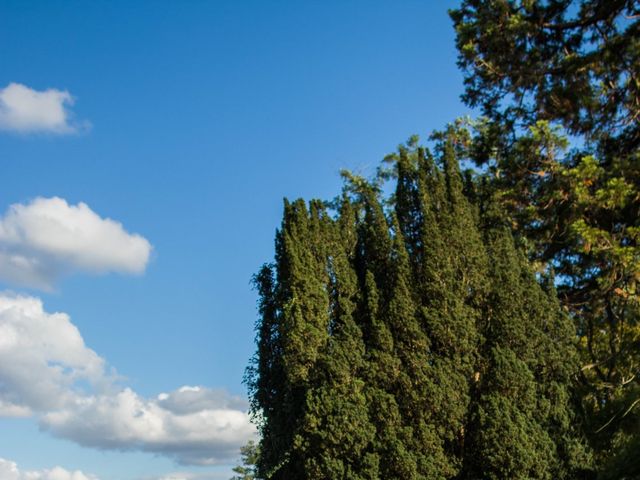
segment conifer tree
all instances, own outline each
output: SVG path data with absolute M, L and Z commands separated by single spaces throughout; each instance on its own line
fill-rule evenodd
M 559 309 L 554 291 L 546 292 L 538 283 L 522 254 L 516 250 L 511 234 L 506 227 L 498 226 L 487 232 L 488 249 L 491 259 L 491 290 L 482 322 L 483 344 L 481 348 L 482 358 L 478 371 L 477 400 L 472 410 L 469 440 L 466 451 L 466 478 L 508 479 L 556 479 L 573 478 L 588 465 L 588 458 L 575 430 L 570 390 L 571 378 L 577 367 L 576 353 L 572 340 L 573 333 L 570 321 Z
M 486 283 L 486 259 L 484 249 L 471 208 L 462 191 L 462 183 L 454 144 L 456 138 L 453 132 L 446 132 L 438 141 L 436 148 L 442 168 L 441 172 L 434 167 L 428 167 L 435 172 L 432 179 L 427 178 L 425 184 L 434 184 L 431 195 L 426 194 L 423 204 L 435 219 L 438 231 L 430 228 L 430 235 L 437 239 L 433 246 L 429 245 L 430 239 L 425 237 L 425 245 L 432 248 L 424 257 L 429 258 L 429 267 L 425 269 L 423 316 L 432 345 L 435 382 L 439 387 L 433 394 L 438 404 L 434 420 L 440 427 L 451 467 L 455 471 L 460 468 L 465 440 L 465 424 L 470 400 L 470 390 L 477 359 L 478 336 L 476 326 Z
M 458 472 L 461 465 L 465 439 L 465 422 L 470 400 L 469 392 L 476 360 L 477 341 L 476 322 L 485 287 L 486 261 L 485 252 L 471 207 L 463 194 L 461 177 L 457 164 L 455 145 L 457 138 L 451 129 L 436 136 L 436 159 L 424 149 L 414 147 L 412 140 L 397 158 L 396 213 L 403 221 L 399 230 L 408 237 L 408 250 L 413 253 L 414 300 L 417 304 L 423 334 L 428 342 L 428 350 L 424 354 L 429 371 L 422 396 L 421 420 L 417 425 L 423 425 L 423 449 L 431 452 L 425 464 L 431 469 L 424 472 L 428 478 L 450 478 Z
M 570 378 L 577 364 L 570 322 L 561 313 L 551 281 L 544 290 L 515 246 L 510 232 L 468 201 L 458 163 L 465 140 L 464 133 L 453 127 L 435 136 L 435 155 L 411 142 L 394 157 L 396 189 L 391 202 L 383 198 L 379 184 L 351 175 L 331 217 L 321 201 L 286 203 L 282 227 L 276 237 L 276 265 L 264 267 L 255 279 L 261 297 L 257 355 L 249 375 L 253 410 L 260 423 L 262 436 L 257 470 L 260 478 L 387 480 L 510 478 L 571 479 L 589 462 L 575 427 Z
M 415 476 L 404 478 L 445 478 L 442 473 L 446 471 L 448 461 L 443 450 L 443 444 L 436 428 L 431 422 L 429 412 L 433 410 L 432 394 L 435 389 L 434 380 L 433 358 L 430 354 L 430 342 L 420 320 L 418 308 L 412 287 L 410 264 L 403 237 L 396 217 L 394 216 L 393 228 L 395 232 L 392 254 L 393 264 L 391 272 L 393 280 L 391 296 L 386 317 L 394 339 L 395 354 L 401 363 L 396 398 L 400 406 L 406 431 L 412 433 L 408 446 L 413 453 L 416 463 Z
M 365 328 L 368 365 L 366 376 L 368 383 L 368 401 L 372 423 L 376 430 L 376 436 L 371 449 L 379 460 L 379 478 L 400 479 L 415 479 L 417 474 L 416 456 L 410 445 L 411 439 L 411 428 L 406 425 L 396 396 L 402 372 L 402 366 L 388 313 L 393 294 L 392 255 L 392 242 L 388 224 L 375 188 L 368 184 L 361 184 L 359 189 L 360 199 L 364 213 L 360 230 L 361 240 L 360 265 L 364 267 L 364 305 L 361 321 Z
M 253 412 L 262 419 L 261 426 L 263 437 L 261 448 L 264 452 L 258 460 L 258 476 L 276 479 L 294 478 L 304 470 L 303 448 L 297 436 L 301 428 L 307 393 L 311 387 L 314 368 L 321 350 L 327 342 L 329 318 L 328 274 L 326 268 L 327 245 L 324 240 L 329 222 L 321 202 L 311 202 L 309 211 L 302 200 L 291 203 L 285 201 L 283 224 L 276 240 L 276 285 L 268 268 L 262 270 L 256 280 L 262 297 L 261 304 L 262 321 L 258 324 L 258 340 L 259 354 L 249 380 L 253 393 Z
M 356 309 L 360 295 L 356 273 L 353 266 L 356 248 L 356 218 L 354 208 L 348 198 L 343 198 L 337 222 L 333 222 L 328 230 L 326 240 L 330 253 L 328 260 L 331 307 L 328 342 L 320 355 L 313 377 L 313 385 L 307 394 L 302 430 L 296 440 L 301 446 L 305 460 L 305 478 L 314 479 L 338 478 L 353 480 L 378 479 L 376 456 L 367 450 L 376 430 L 370 421 L 362 375 L 365 365 L 365 349 L 362 331 L 356 321 Z
M 276 296 L 276 280 L 274 276 L 274 266 L 265 264 L 253 279 L 260 298 L 259 305 L 260 319 L 257 323 L 257 351 L 247 371 L 246 378 L 250 392 L 251 410 L 260 427 L 261 438 L 260 443 L 262 453 L 256 460 L 256 467 L 260 478 L 267 478 L 267 473 L 277 465 L 281 458 L 282 452 L 289 451 L 291 439 L 282 434 L 286 426 L 288 416 L 286 409 L 282 408 L 285 403 L 287 384 L 285 380 L 282 358 L 281 332 L 279 324 L 280 310 Z M 276 258 L 280 257 L 281 235 L 279 231 L 276 236 Z
M 510 224 L 516 235 L 527 239 L 529 257 L 541 269 L 552 267 L 558 274 L 558 292 L 562 305 L 568 309 L 580 339 L 581 367 L 579 371 L 584 422 L 604 475 L 627 460 L 626 452 L 640 436 L 640 378 L 638 374 L 640 326 L 640 153 L 640 3 L 636 0 L 495 0 L 464 0 L 450 13 L 455 27 L 460 66 L 465 78 L 464 102 L 481 110 L 485 118 L 479 121 L 469 156 L 485 170 L 487 184 L 510 216 Z M 609 458 L 618 450 L 621 454 L 621 461 Z

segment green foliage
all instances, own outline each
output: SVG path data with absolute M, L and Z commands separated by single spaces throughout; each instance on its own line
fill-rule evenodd
M 260 297 L 256 355 L 247 373 L 254 414 L 262 433 L 256 473 L 266 479 L 551 479 L 592 478 L 594 465 L 603 480 L 640 478 L 640 293 L 640 7 L 636 0 L 465 0 L 452 12 L 467 105 L 480 108 L 485 116 L 476 122 L 459 122 L 432 136 L 433 151 L 420 147 L 416 135 L 387 158 L 372 182 L 345 172 L 344 194 L 333 202 L 285 202 L 283 225 L 277 234 L 275 263 L 264 267 L 254 278 Z M 388 199 L 382 196 L 384 181 L 395 180 L 395 191 Z M 478 169 L 460 173 L 459 162 L 474 162 Z
M 256 466 L 260 453 L 259 447 L 254 441 L 249 441 L 245 446 L 241 447 L 241 455 L 242 465 L 233 468 L 233 472 L 237 474 L 233 476 L 230 480 L 257 480 L 256 471 Z
M 377 469 L 375 458 L 365 450 L 373 438 L 375 431 L 369 420 L 365 383 L 360 376 L 365 364 L 365 348 L 362 332 L 355 318 L 359 294 L 355 272 L 349 267 L 355 256 L 356 245 L 355 230 L 355 214 L 349 201 L 344 198 L 340 214 L 340 221 L 335 223 L 327 230 L 325 239 L 328 250 L 326 266 L 329 271 L 328 285 L 330 296 L 330 322 L 328 326 L 329 336 L 316 363 L 313 385 L 307 390 L 302 430 L 296 438 L 296 446 L 301 450 L 305 460 L 305 470 L 309 478 L 333 478 L 358 479 L 375 478 Z
M 529 257 L 540 272 L 554 270 L 557 276 L 559 300 L 574 323 L 580 340 L 580 393 L 583 422 L 603 478 L 633 477 L 637 469 L 628 454 L 640 435 L 638 424 L 630 421 L 640 403 L 640 298 L 637 287 L 640 275 L 640 5 L 635 0 L 580 1 L 465 0 L 451 14 L 456 29 L 459 64 L 465 75 L 465 102 L 482 110 L 486 118 L 477 122 L 465 156 L 483 168 L 483 179 L 478 179 L 485 201 L 496 201 L 508 212 L 510 229 L 527 246 Z M 622 421 L 622 412 L 629 411 Z
M 248 372 L 253 412 L 262 429 L 261 452 L 257 464 L 258 476 L 267 479 L 322 479 L 393 480 L 501 478 L 569 478 L 590 461 L 574 425 L 570 384 L 577 361 L 571 325 L 555 299 L 555 290 L 541 287 L 501 221 L 491 216 L 496 209 L 476 208 L 464 194 L 469 189 L 457 164 L 471 139 L 462 128 L 454 126 L 433 136 L 433 152 L 421 148 L 415 138 L 386 161 L 391 166 L 372 182 L 347 174 L 344 192 L 330 211 L 323 202 L 285 202 L 283 225 L 277 234 L 275 264 L 264 267 L 256 277 L 261 317 L 257 324 L 257 354 Z M 395 194 L 387 200 L 381 194 L 381 178 L 395 178 Z
M 463 0 L 460 7 L 450 12 L 456 29 L 459 58 L 458 64 L 465 74 L 465 92 L 463 99 L 471 106 L 481 107 L 485 115 L 500 122 L 505 127 L 534 125 L 539 119 L 561 123 L 571 134 L 582 135 L 601 143 L 602 149 L 621 152 L 637 149 L 640 132 L 640 105 L 638 101 L 640 90 L 640 7 L 635 0 L 580 1 L 568 0 L 543 1 L 539 0 Z
M 577 367 L 577 358 L 571 344 L 572 326 L 568 318 L 560 312 L 552 293 L 543 290 L 528 267 L 527 261 L 516 249 L 509 231 L 505 228 L 494 228 L 487 233 L 493 283 L 487 304 L 490 310 L 483 316 L 483 361 L 478 371 L 478 379 L 475 389 L 477 400 L 470 432 L 472 448 L 477 450 L 468 466 L 473 478 L 529 478 L 552 479 L 575 478 L 576 470 L 589 466 L 589 457 L 579 441 L 579 436 L 574 427 L 575 416 L 569 407 L 571 376 Z

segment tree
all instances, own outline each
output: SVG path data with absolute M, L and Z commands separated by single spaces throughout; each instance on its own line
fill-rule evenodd
M 476 379 L 475 391 L 476 401 L 472 410 L 465 468 L 468 477 L 494 479 L 572 479 L 589 467 L 589 457 L 574 426 L 574 414 L 571 407 L 571 377 L 577 364 L 576 352 L 571 340 L 573 328 L 569 320 L 558 308 L 553 290 L 545 292 L 529 268 L 526 258 L 517 250 L 508 229 L 498 224 L 486 232 L 489 253 L 491 258 L 491 290 L 487 304 L 488 309 L 482 319 L 482 353 Z
M 230 480 L 257 480 L 256 471 L 256 466 L 260 454 L 258 445 L 254 441 L 250 441 L 240 449 L 242 465 L 233 468 L 233 472 L 237 474 L 233 476 Z
M 406 410 L 420 436 L 415 448 L 428 454 L 423 458 L 421 472 L 427 478 L 450 478 L 458 473 L 462 462 L 466 418 L 470 403 L 470 389 L 477 356 L 478 339 L 476 325 L 486 281 L 487 259 L 472 208 L 463 194 L 462 183 L 457 161 L 455 144 L 457 140 L 453 129 L 434 136 L 437 159 L 411 139 L 406 147 L 401 147 L 398 155 L 388 159 L 396 162 L 395 212 L 399 221 L 397 240 L 406 242 L 406 252 L 411 252 L 412 263 L 405 252 L 396 262 L 406 270 L 412 265 L 412 275 L 404 274 L 408 278 L 413 278 L 413 295 L 422 335 L 405 329 L 405 344 L 409 346 L 424 337 L 422 349 L 406 348 L 422 370 L 411 375 L 411 379 L 422 379 L 402 390 L 420 398 Z
M 581 367 L 578 371 L 582 390 L 583 421 L 603 472 L 621 463 L 610 456 L 619 451 L 623 459 L 639 434 L 640 374 L 640 300 L 637 287 L 640 276 L 640 7 L 635 0 L 479 1 L 466 0 L 451 14 L 456 28 L 459 64 L 465 74 L 465 102 L 481 109 L 486 118 L 476 123 L 475 137 L 469 142 L 467 156 L 484 169 L 484 194 L 498 200 L 509 214 L 513 233 L 527 241 L 529 256 L 541 271 L 555 269 L 560 300 L 574 322 L 581 341 Z
M 632 153 L 640 144 L 640 49 L 640 7 L 636 0 L 556 0 L 552 1 L 530 0 L 464 0 L 459 8 L 450 12 L 456 29 L 459 64 L 465 75 L 465 103 L 480 108 L 487 117 L 498 122 L 497 128 L 508 130 L 518 126 L 528 127 L 540 120 L 561 123 L 571 134 L 585 136 L 587 141 L 595 144 L 604 156 L 617 156 Z
M 418 471 L 416 455 L 411 447 L 412 427 L 407 424 L 403 411 L 402 399 L 398 395 L 406 375 L 397 331 L 400 326 L 395 323 L 399 300 L 397 288 L 398 274 L 394 267 L 394 246 L 378 193 L 374 187 L 365 183 L 359 185 L 359 199 L 364 211 L 361 229 L 361 250 L 359 266 L 363 275 L 366 302 L 360 319 L 369 332 L 366 341 L 369 364 L 366 373 L 369 394 L 370 420 L 376 432 L 372 448 L 379 460 L 379 478 L 401 479 L 417 479 Z M 409 317 L 405 320 L 410 321 L 411 312 L 405 312 Z
M 355 480 L 376 478 L 378 465 L 375 457 L 367 450 L 375 432 L 370 422 L 366 394 L 366 386 L 361 374 L 365 366 L 365 347 L 362 331 L 356 320 L 356 310 L 359 299 L 359 293 L 355 271 L 351 267 L 355 257 L 356 243 L 356 218 L 353 206 L 348 198 L 342 198 L 339 220 L 329 226 L 325 240 L 329 254 L 327 258 L 328 282 L 330 297 L 330 310 L 329 337 L 320 355 L 313 375 L 314 381 L 306 396 L 305 411 L 301 431 L 296 440 L 301 446 L 304 457 L 306 477 L 314 479 L 337 478 Z
M 330 221 L 321 202 L 311 202 L 308 209 L 302 200 L 291 203 L 285 201 L 284 216 L 281 229 L 276 236 L 276 267 L 264 266 L 254 280 L 261 296 L 260 303 L 261 320 L 258 324 L 258 352 L 248 372 L 247 382 L 252 395 L 252 410 L 257 418 L 265 419 L 260 424 L 262 436 L 260 447 L 262 452 L 258 461 L 258 473 L 260 477 L 279 479 L 295 478 L 305 465 L 304 448 L 299 437 L 304 426 L 305 404 L 307 396 L 315 381 L 315 367 L 328 338 L 330 300 L 328 283 L 326 234 Z
M 344 193 L 333 202 L 286 202 L 282 226 L 276 237 L 275 265 L 264 267 L 256 278 L 261 316 L 257 325 L 257 355 L 248 373 L 253 412 L 262 432 L 257 474 L 262 478 L 389 480 L 500 478 L 569 478 L 588 463 L 574 421 L 570 392 L 575 353 L 567 317 L 562 315 L 553 290 L 544 291 L 515 246 L 510 232 L 503 228 L 495 241 L 489 215 L 469 202 L 457 160 L 464 152 L 465 132 L 452 127 L 434 136 L 434 154 L 412 141 L 389 160 L 392 172 L 371 181 L 347 174 Z M 396 188 L 392 199 L 382 196 L 381 178 L 395 178 Z M 517 433 L 518 448 L 513 448 L 509 436 Z M 495 458 L 507 454 L 502 464 Z M 486 473 L 477 466 L 488 464 Z

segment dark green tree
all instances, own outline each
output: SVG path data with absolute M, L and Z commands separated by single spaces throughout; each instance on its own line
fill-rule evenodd
M 483 341 L 475 388 L 475 401 L 472 410 L 466 454 L 466 474 L 468 478 L 505 479 L 550 479 L 579 478 L 589 466 L 589 458 L 574 425 L 570 385 L 577 363 L 570 320 L 559 309 L 553 291 L 544 291 L 534 276 L 522 254 L 516 250 L 511 234 L 506 227 L 495 227 L 486 233 L 491 263 L 491 289 L 481 327 Z
M 362 376 L 365 366 L 365 346 L 362 331 L 356 320 L 357 314 L 356 309 L 361 297 L 354 265 L 357 245 L 355 208 L 346 196 L 341 202 L 338 221 L 331 223 L 325 240 L 330 253 L 327 258 L 327 267 L 329 271 L 328 284 L 330 296 L 330 322 L 328 326 L 329 338 L 321 352 L 312 376 L 314 384 L 307 393 L 302 430 L 296 438 L 304 455 L 306 478 L 315 479 L 337 478 L 359 480 L 378 478 L 378 461 L 369 448 L 376 430 L 370 422 L 365 383 Z
M 397 338 L 393 337 L 395 327 L 387 316 L 393 307 L 395 281 L 393 269 L 393 242 L 377 189 L 363 180 L 358 178 L 351 180 L 362 210 L 362 219 L 360 227 L 360 248 L 357 266 L 364 294 L 360 320 L 364 330 L 368 364 L 365 373 L 370 420 L 377 433 L 370 447 L 378 462 L 379 478 L 400 479 L 415 479 L 418 474 L 415 451 L 411 447 L 412 428 L 406 424 L 397 395 L 404 372 L 402 360 L 398 355 Z
M 241 452 L 241 457 L 242 465 L 233 468 L 233 472 L 237 474 L 233 476 L 230 480 L 257 480 L 256 471 L 256 466 L 260 454 L 258 445 L 253 441 L 249 441 L 245 446 L 241 447 L 240 454 Z
M 257 274 L 261 316 L 257 326 L 258 351 L 248 376 L 252 394 L 252 407 L 262 433 L 258 472 L 261 478 L 396 480 L 498 478 L 569 478 L 588 462 L 574 425 L 570 384 L 576 361 L 572 327 L 556 302 L 552 287 L 545 292 L 514 245 L 510 232 L 502 228 L 501 235 L 487 233 L 487 211 L 470 204 L 457 162 L 470 140 L 462 130 L 453 127 L 434 136 L 434 154 L 411 142 L 390 159 L 392 174 L 384 173 L 372 182 L 348 174 L 344 195 L 333 203 L 332 215 L 321 201 L 286 203 L 282 227 L 276 237 L 276 263 Z M 379 182 L 381 178 L 396 178 L 395 194 L 385 200 Z
M 449 131 L 436 136 L 436 159 L 425 149 L 417 148 L 414 138 L 392 160 L 396 160 L 397 182 L 395 197 L 395 211 L 400 222 L 398 238 L 404 237 L 413 261 L 399 254 L 399 265 L 413 266 L 412 275 L 405 274 L 412 279 L 414 308 L 419 320 L 420 335 L 408 331 L 408 336 L 415 339 L 424 338 L 425 349 L 418 359 L 422 369 L 421 374 L 411 376 L 422 380 L 418 383 L 422 388 L 414 393 L 419 399 L 409 409 L 424 453 L 421 471 L 426 478 L 450 478 L 457 474 L 461 466 L 465 439 L 465 423 L 470 400 L 469 391 L 476 361 L 478 339 L 476 325 L 483 294 L 487 263 L 484 249 L 471 206 L 463 194 L 461 178 L 457 163 L 454 131 Z M 406 349 L 411 353 L 417 349 Z
M 326 267 L 328 247 L 326 236 L 331 223 L 321 202 L 311 202 L 308 210 L 303 201 L 285 202 L 284 215 L 281 229 L 276 235 L 276 254 L 275 279 L 272 267 L 265 266 L 255 279 L 261 298 L 260 305 L 261 320 L 258 324 L 258 353 L 249 370 L 247 380 L 252 396 L 252 410 L 259 422 L 262 434 L 261 449 L 264 453 L 258 458 L 258 473 L 260 477 L 278 479 L 296 478 L 297 473 L 305 470 L 304 446 L 298 437 L 302 428 L 308 391 L 314 386 L 315 367 L 328 339 L 330 296 L 327 286 L 329 274 Z
M 429 259 L 422 288 L 424 302 L 422 308 L 425 324 L 431 341 L 436 383 L 439 387 L 434 399 L 439 419 L 435 422 L 441 425 L 446 448 L 451 464 L 457 472 L 461 466 L 465 450 L 467 413 L 471 402 L 470 391 L 476 369 L 479 340 L 477 325 L 486 291 L 488 261 L 474 212 L 463 193 L 463 186 L 457 159 L 459 138 L 453 129 L 434 135 L 437 166 L 427 166 L 433 178 L 424 178 L 423 207 L 431 211 L 438 227 L 438 233 L 429 228 L 424 241 L 426 248 L 425 257 Z
M 640 298 L 637 285 L 640 280 L 640 6 L 636 0 L 465 1 L 451 13 L 456 28 L 459 63 L 465 74 L 465 102 L 481 109 L 486 118 L 476 124 L 476 136 L 469 145 L 468 156 L 484 168 L 489 192 L 508 211 L 514 233 L 528 242 L 528 254 L 541 272 L 552 267 L 557 274 L 558 296 L 574 322 L 580 341 L 583 421 L 604 473 L 625 463 L 612 457 L 619 451 L 622 459 L 638 439 L 640 387 Z

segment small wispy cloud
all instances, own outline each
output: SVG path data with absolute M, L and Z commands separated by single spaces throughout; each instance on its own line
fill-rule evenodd
M 51 290 L 59 278 L 77 272 L 100 274 L 112 272 L 130 274 L 140 274 L 144 272 L 152 249 L 151 245 L 143 236 L 128 233 L 119 222 L 99 216 L 84 203 L 70 205 L 63 198 L 37 198 L 27 204 L 13 204 L 0 219 L 0 280 L 9 284 Z
M 3 480 L 99 480 L 96 476 L 87 474 L 80 471 L 70 471 L 58 466 L 50 469 L 25 471 L 20 470 L 16 463 L 2 458 L 0 458 L 0 478 Z
M 75 120 L 72 113 L 68 108 L 74 104 L 74 97 L 66 90 L 49 89 L 42 91 L 38 91 L 19 83 L 11 83 L 6 87 L 0 90 L 0 130 L 22 133 L 36 133 L 69 134 L 77 133 L 90 127 L 89 122 L 79 122 Z

